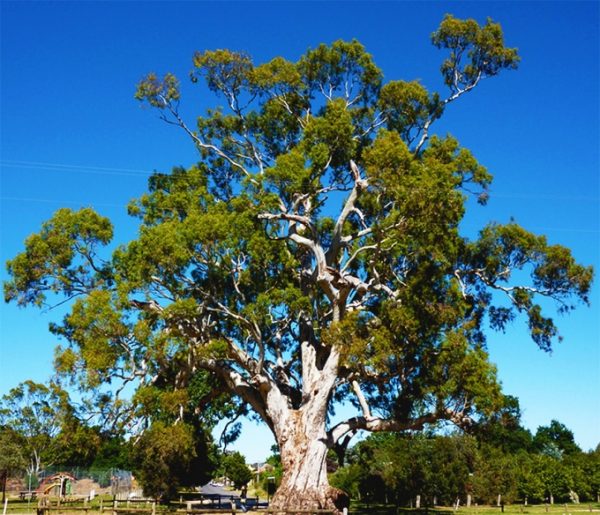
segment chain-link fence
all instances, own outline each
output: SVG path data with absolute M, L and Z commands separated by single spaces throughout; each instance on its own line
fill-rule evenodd
M 31 498 L 31 494 L 41 495 L 64 496 L 84 496 L 89 499 L 99 495 L 109 495 L 118 499 L 125 499 L 133 495 L 139 495 L 139 490 L 130 471 L 113 468 L 104 469 L 62 466 L 45 467 L 36 475 L 29 475 L 19 478 L 14 478 L 11 482 L 12 489 L 17 491 L 23 496 L 26 492 Z

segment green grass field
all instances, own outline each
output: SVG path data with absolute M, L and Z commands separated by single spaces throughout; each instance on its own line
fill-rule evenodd
M 462 506 L 455 510 L 451 507 L 440 507 L 425 509 L 397 508 L 391 505 L 355 503 L 351 504 L 350 515 L 451 515 L 455 514 L 470 515 L 500 515 L 504 514 L 515 515 L 529 514 L 534 515 L 566 515 L 578 513 L 600 513 L 600 503 L 594 503 L 539 505 L 530 504 L 526 506 L 521 504 L 505 505 L 503 513 L 501 507 L 491 506 Z M 60 510 L 56 509 L 55 500 L 50 515 L 101 515 L 112 515 L 112 498 L 108 496 L 98 497 L 91 502 L 86 504 L 82 501 L 61 504 Z M 7 513 L 36 514 L 38 500 L 26 501 L 10 498 L 7 507 Z M 156 506 L 156 514 L 177 513 L 184 513 L 183 506 L 176 504 L 169 506 Z M 150 513 L 150 504 L 145 502 L 130 503 L 131 508 L 146 508 Z M 123 501 L 119 503 L 119 508 L 127 508 L 127 502 Z M 205 514 L 218 513 L 218 510 L 206 510 Z M 260 514 L 262 510 L 250 512 Z M 239 509 L 237 513 L 242 513 Z
M 462 506 L 455 510 L 451 507 L 440 507 L 425 509 L 395 508 L 397 507 L 386 505 L 370 505 L 355 503 L 351 505 L 350 513 L 360 515 L 421 515 L 430 514 L 449 515 L 453 513 L 461 513 L 464 515 L 501 515 L 502 513 L 516 515 L 526 514 L 543 515 L 547 513 L 557 515 L 580 513 L 600 512 L 600 504 L 596 503 L 589 504 L 585 503 L 576 504 L 530 505 L 525 506 L 521 504 L 505 505 L 503 513 L 500 507 L 486 505 L 484 506 L 474 506 L 468 507 Z

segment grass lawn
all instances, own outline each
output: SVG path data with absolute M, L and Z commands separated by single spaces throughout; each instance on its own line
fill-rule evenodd
M 464 506 L 459 507 L 456 511 L 451 507 L 440 507 L 425 509 L 396 508 L 395 506 L 374 504 L 368 505 L 361 503 L 352 503 L 350 509 L 350 513 L 360 515 L 423 515 L 427 513 L 434 515 L 450 515 L 456 512 L 465 515 L 501 515 L 502 511 L 500 507 L 492 506 L 472 506 L 468 508 Z M 600 512 L 600 504 L 596 503 L 583 503 L 577 504 L 567 503 L 569 504 L 539 505 L 529 505 L 525 506 L 521 504 L 504 505 L 504 514 L 520 515 L 525 514 L 544 515 L 547 513 L 557 515 L 577 513 L 581 513 Z
M 397 508 L 393 505 L 369 504 L 354 502 L 350 508 L 350 515 L 490 515 L 502 515 L 501 508 L 494 506 L 462 506 L 456 511 L 451 507 L 440 507 L 424 509 Z M 600 503 L 583 503 L 577 504 L 567 503 L 569 504 L 539 505 L 528 505 L 516 504 L 504 506 L 504 513 L 511 515 L 521 515 L 525 514 L 538 515 L 559 515 L 580 514 L 593 512 L 600 513 Z M 100 496 L 85 506 L 89 509 L 83 512 L 84 502 L 80 501 L 63 504 L 60 511 L 51 510 L 50 515 L 100 515 Z M 28 514 L 35 514 L 37 509 L 37 500 L 25 501 L 13 498 L 9 500 L 7 507 L 7 515 L 11 513 Z M 156 514 L 174 513 L 175 508 L 184 508 L 177 503 L 169 507 L 157 505 Z M 102 502 L 104 508 L 103 515 L 111 515 L 112 497 L 103 495 Z M 131 507 L 149 508 L 148 504 L 144 502 L 131 502 Z M 127 501 L 121 501 L 118 507 L 123 508 L 127 506 Z M 250 512 L 260 514 L 262 510 Z M 205 510 L 210 513 L 215 510 Z M 51 504 L 55 506 L 55 501 Z M 237 513 L 242 513 L 239 509 Z

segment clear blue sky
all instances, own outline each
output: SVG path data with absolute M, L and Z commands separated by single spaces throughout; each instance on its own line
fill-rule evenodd
M 126 218 L 124 204 L 144 191 L 148 171 L 195 162 L 195 151 L 182 133 L 161 123 L 153 111 L 141 109 L 133 98 L 135 83 L 148 71 L 173 72 L 186 80 L 194 50 L 229 48 L 248 51 L 258 63 L 280 54 L 294 60 L 309 47 L 341 38 L 360 40 L 374 56 L 386 79 L 419 79 L 431 89 L 442 89 L 439 71 L 442 56 L 428 40 L 446 12 L 484 22 L 488 15 L 502 24 L 508 45 L 518 47 L 523 60 L 520 69 L 482 83 L 475 91 L 452 105 L 436 130 L 454 134 L 495 176 L 490 204 L 485 208 L 474 206 L 463 226 L 471 234 L 489 220 L 504 222 L 513 217 L 528 229 L 547 234 L 550 241 L 570 246 L 580 261 L 600 268 L 599 243 L 599 2 L 330 2 L 209 2 L 101 2 L 1 2 L 1 249 L 4 262 L 22 249 L 22 241 L 59 207 L 92 206 L 115 222 L 117 242 L 125 242 L 135 235 L 135 222 Z M 524 424 L 533 430 L 555 418 L 568 425 L 584 450 L 596 446 L 600 440 L 600 302 L 596 280 L 591 305 L 559 321 L 564 339 L 551 356 L 543 353 L 528 339 L 521 320 L 505 334 L 490 334 L 489 349 L 507 393 L 518 396 L 524 412 Z M 48 322 L 62 315 L 60 309 L 44 313 L 1 305 L 0 395 L 27 377 L 42 382 L 50 375 L 53 349 L 58 342 L 46 330 Z M 267 434 L 252 426 L 238 445 L 253 461 L 268 453 Z M 182 111 L 191 118 L 216 101 L 185 85 Z

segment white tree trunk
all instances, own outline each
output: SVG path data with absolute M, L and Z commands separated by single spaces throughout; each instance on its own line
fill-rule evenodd
M 279 442 L 283 471 L 283 477 L 271 504 L 271 508 L 289 511 L 300 510 L 326 509 L 341 512 L 347 503 L 343 494 L 330 486 L 328 481 L 326 460 L 328 450 L 325 424 L 314 424 L 306 425 L 302 411 L 292 411 L 286 429 Z
M 268 403 L 275 434 L 281 456 L 283 471 L 283 477 L 271 504 L 271 508 L 289 511 L 324 509 L 340 512 L 347 506 L 347 496 L 340 491 L 331 487 L 328 481 L 326 461 L 329 441 L 326 429 L 327 408 L 337 373 L 338 356 L 333 350 L 326 363 L 320 370 L 316 367 L 312 349 L 303 347 L 303 403 L 300 409 L 293 410 L 288 407 L 284 397 L 274 392 Z

